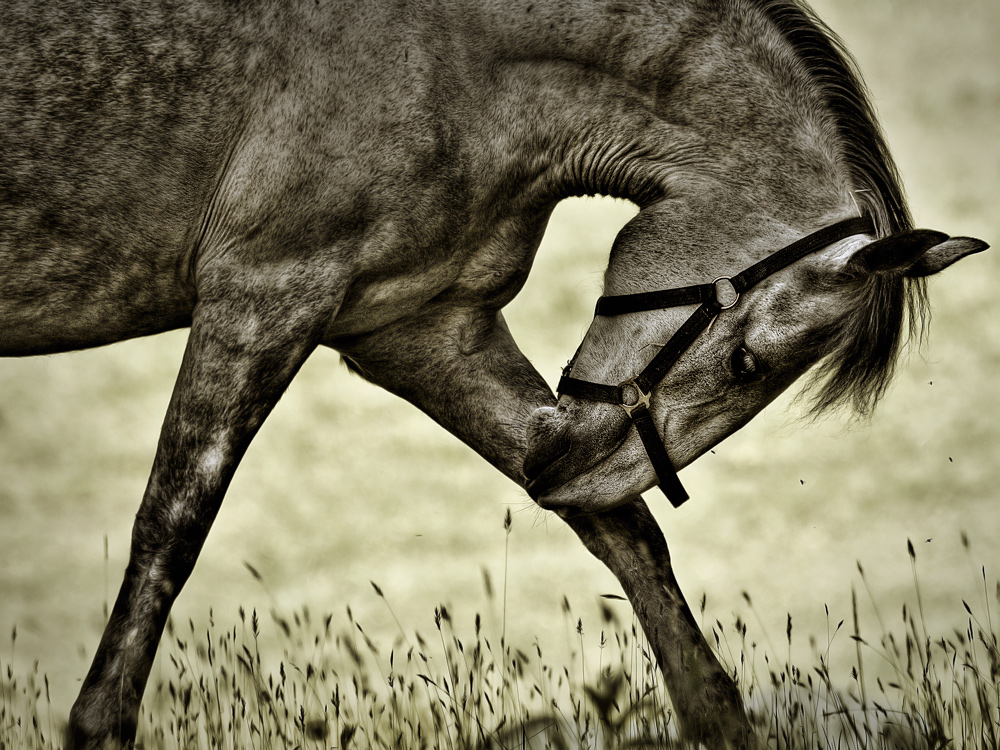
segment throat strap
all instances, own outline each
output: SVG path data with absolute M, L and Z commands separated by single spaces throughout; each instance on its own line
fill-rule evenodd
M 689 499 L 689 495 L 683 486 L 667 453 L 663 441 L 656 428 L 648 408 L 644 408 L 636 414 L 632 418 L 657 477 L 659 488 L 670 502 L 673 507 L 677 508 Z
M 620 406 L 635 425 L 657 476 L 659 486 L 675 508 L 690 498 L 679 480 L 650 414 L 650 397 L 653 389 L 721 311 L 734 307 L 742 294 L 767 277 L 809 254 L 854 235 L 875 233 L 873 220 L 865 215 L 842 221 L 811 234 L 779 250 L 731 278 L 718 278 L 713 283 L 625 295 L 603 296 L 598 300 L 595 315 L 610 316 L 695 304 L 699 306 L 636 377 L 616 386 L 580 380 L 563 373 L 556 392 L 575 398 Z

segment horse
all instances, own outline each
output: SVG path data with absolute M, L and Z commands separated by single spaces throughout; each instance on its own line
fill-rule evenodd
M 0 51 L 0 355 L 23 356 L 63 352 L 188 327 L 188 340 L 132 535 L 129 565 L 96 654 L 71 713 L 67 741 L 74 748 L 119 747 L 133 742 L 141 697 L 170 607 L 192 570 L 243 452 L 302 364 L 320 345 L 338 351 L 351 371 L 418 406 L 563 520 L 621 581 L 656 655 L 684 736 L 712 747 L 748 747 L 752 737 L 737 689 L 707 645 L 673 576 L 665 541 L 641 494 L 659 484 L 676 505 L 687 497 L 675 473 L 742 425 L 810 368 L 819 373 L 816 409 L 847 403 L 867 414 L 890 383 L 900 346 L 924 319 L 927 277 L 988 246 L 979 240 L 914 229 L 895 168 L 856 67 L 839 40 L 801 0 L 641 0 L 329 2 L 325 0 L 180 0 L 170 3 L 94 0 L 13 1 L 4 8 Z M 614 240 L 597 315 L 563 377 L 558 398 L 517 348 L 501 311 L 523 286 L 550 214 L 560 199 L 595 193 L 632 200 L 641 210 Z

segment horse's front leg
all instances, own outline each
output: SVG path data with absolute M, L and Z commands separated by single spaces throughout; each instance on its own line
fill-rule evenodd
M 184 359 L 162 430 L 152 471 L 133 529 L 130 557 L 124 580 L 91 667 L 71 714 L 67 740 L 70 748 L 119 748 L 134 740 L 140 701 L 170 607 L 192 570 L 235 469 L 252 438 L 316 342 L 320 325 L 302 312 L 294 299 L 281 300 L 268 293 L 240 290 L 229 296 L 197 304 Z
M 468 313 L 429 319 L 355 343 L 346 353 L 365 377 L 416 404 L 522 486 L 527 424 L 536 408 L 555 405 L 555 399 L 546 383 L 520 351 L 499 314 Z M 588 515 L 568 516 L 564 519 L 592 552 L 613 571 L 628 596 L 655 653 L 684 735 L 711 748 L 747 747 L 751 733 L 737 689 L 712 652 L 697 625 L 672 572 L 667 546 L 658 525 L 641 498 L 611 511 Z
M 588 549 L 614 572 L 628 596 L 655 653 L 685 736 L 710 748 L 746 748 L 751 746 L 752 738 L 740 695 L 735 684 L 716 659 L 697 624 L 673 574 L 666 541 L 642 497 L 618 508 L 595 515 L 580 515 L 566 519 Z

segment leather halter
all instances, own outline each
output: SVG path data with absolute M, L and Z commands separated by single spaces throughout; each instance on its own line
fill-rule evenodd
M 572 362 L 564 371 L 557 388 L 558 394 L 620 406 L 635 425 L 657 476 L 659 486 L 675 508 L 689 498 L 678 477 L 650 414 L 652 390 L 665 376 L 682 355 L 721 311 L 734 307 L 742 294 L 764 279 L 803 257 L 854 235 L 875 233 L 871 217 L 864 216 L 845 220 L 809 235 L 779 250 L 733 277 L 720 277 L 711 283 L 663 290 L 599 298 L 594 315 L 609 316 L 694 304 L 700 305 L 638 375 L 616 386 L 579 380 L 568 375 Z

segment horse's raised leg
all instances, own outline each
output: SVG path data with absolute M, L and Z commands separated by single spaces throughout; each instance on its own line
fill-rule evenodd
M 153 659 L 170 607 L 192 570 L 235 469 L 255 433 L 315 344 L 315 333 L 291 307 L 284 311 L 276 301 L 243 294 L 230 301 L 203 302 L 196 308 L 186 352 L 161 433 L 153 468 L 133 529 L 130 557 L 124 580 L 91 667 L 71 713 L 67 744 L 72 748 L 119 748 L 134 740 L 139 707 Z
M 442 317 L 358 343 L 348 352 L 364 376 L 415 403 L 522 486 L 525 481 L 522 469 L 526 448 L 527 424 L 536 409 L 557 403 L 548 386 L 518 348 L 499 314 L 495 316 Z M 617 575 L 654 650 L 684 736 L 712 748 L 745 748 L 750 742 L 750 729 L 737 688 L 715 657 L 694 620 L 672 573 L 666 542 L 654 519 L 641 499 L 609 512 L 565 519 L 589 549 Z

